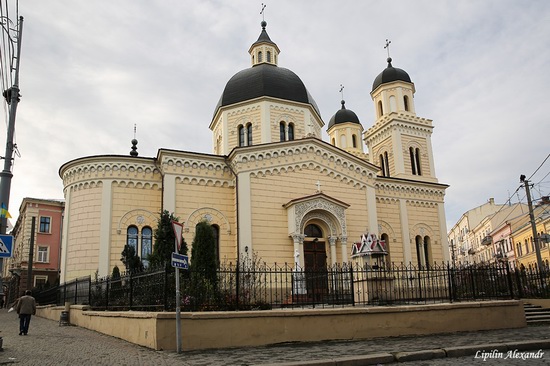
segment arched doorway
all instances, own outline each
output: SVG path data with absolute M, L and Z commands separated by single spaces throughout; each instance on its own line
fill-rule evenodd
M 310 222 L 304 229 L 305 238 L 303 243 L 304 255 L 304 269 L 306 277 L 306 283 L 307 293 L 312 301 L 321 301 L 328 293 L 328 282 L 327 259 L 326 246 L 323 231 L 319 225 Z

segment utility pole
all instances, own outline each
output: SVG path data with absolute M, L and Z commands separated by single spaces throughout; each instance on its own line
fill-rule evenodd
M 545 269 L 543 265 L 539 244 L 538 236 L 536 226 L 533 209 L 531 196 L 530 193 L 529 181 L 525 179 L 525 175 L 520 175 L 520 182 L 524 183 L 524 187 L 525 187 L 528 204 L 530 221 L 532 230 L 533 239 L 534 241 L 537 260 L 538 267 L 541 274 L 541 282 L 543 280 Z
M 19 73 L 21 46 L 23 23 L 23 17 L 19 17 L 19 21 L 14 28 L 10 27 L 13 23 L 7 18 L 1 19 L 1 23 L 2 31 L 6 33 L 8 44 L 6 48 L 12 49 L 9 74 L 14 71 L 13 85 L 2 93 L 9 106 L 9 118 L 5 153 L 3 157 L 4 161 L 4 167 L 0 174 L 0 202 L 5 205 L 6 210 L 9 210 L 9 202 L 11 186 L 13 158 L 14 148 L 14 141 L 15 121 L 17 106 L 21 96 L 19 86 Z M 7 218 L 3 216 L 0 220 L 0 234 L 6 234 L 7 228 Z M 3 258 L 0 258 L 0 296 L 4 296 L 2 288 Z

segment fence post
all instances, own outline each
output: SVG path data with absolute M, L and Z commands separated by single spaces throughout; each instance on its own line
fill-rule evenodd
M 75 305 L 79 304 L 77 302 L 78 286 L 78 278 L 75 279 L 75 284 L 74 299 L 74 303 Z
M 354 283 L 353 264 L 354 263 L 350 263 L 350 283 L 351 289 L 350 287 L 351 292 L 351 296 L 352 306 L 355 306 L 355 300 Z
M 111 277 L 109 276 L 107 276 L 106 281 L 106 293 L 105 306 L 105 310 L 107 310 L 109 306 L 109 299 L 110 285 L 110 281 Z
M 91 301 L 92 283 L 91 276 L 89 276 L 88 279 L 89 284 L 88 289 L 88 305 L 91 305 Z
M 164 285 L 164 300 L 163 298 L 164 306 L 164 311 L 168 311 L 168 293 L 167 295 L 168 289 L 168 271 L 166 266 L 164 266 Z
M 132 309 L 133 303 L 133 280 L 132 271 L 129 271 L 129 309 Z
M 239 299 L 240 281 L 239 262 L 240 261 L 237 261 L 236 264 L 236 309 L 239 309 Z
M 508 261 L 506 261 L 506 266 L 505 266 L 508 285 L 511 298 L 514 299 L 514 294 L 512 278 L 510 268 Z
M 454 297 L 454 289 L 452 277 L 452 269 L 449 262 L 447 264 L 448 279 L 448 283 L 449 299 L 451 303 L 453 303 Z

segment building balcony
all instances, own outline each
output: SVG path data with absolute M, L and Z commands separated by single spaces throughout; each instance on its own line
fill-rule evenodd
M 493 242 L 493 240 L 491 236 L 488 236 L 484 237 L 481 243 L 483 245 L 491 245 Z

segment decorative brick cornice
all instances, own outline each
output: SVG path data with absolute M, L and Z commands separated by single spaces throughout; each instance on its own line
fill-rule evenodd
M 307 170 L 315 170 L 354 186 L 365 187 L 369 184 L 373 185 L 378 169 L 367 162 L 352 155 L 344 154 L 339 154 L 315 142 L 296 141 L 295 143 L 265 145 L 258 149 L 248 149 L 238 153 L 231 160 L 232 168 L 238 173 L 249 171 L 255 177 L 285 173 L 290 171 Z
M 75 161 L 62 167 L 60 172 L 63 180 L 64 187 L 74 184 L 79 184 L 83 182 L 99 181 L 103 179 L 123 179 L 152 182 L 161 180 L 160 171 L 157 169 L 152 160 L 142 160 L 136 159 L 134 160 L 123 157 L 108 157 L 90 159 L 83 158 L 81 162 Z

